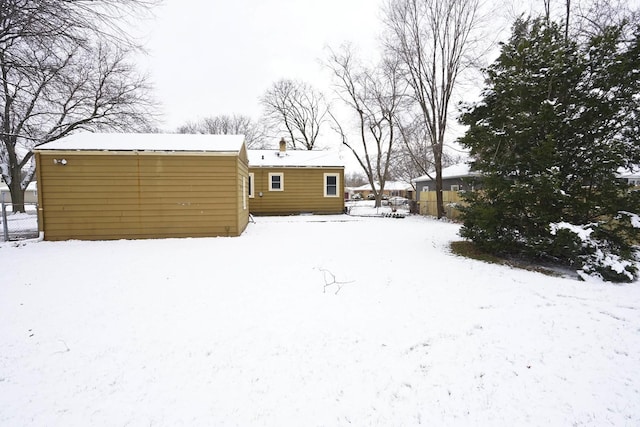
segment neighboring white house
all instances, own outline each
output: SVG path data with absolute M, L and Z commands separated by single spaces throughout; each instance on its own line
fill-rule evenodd
M 37 204 L 37 183 L 33 180 L 28 186 L 25 192 L 25 203 L 30 203 Z M 10 192 L 8 186 L 4 182 L 0 182 L 0 200 L 4 200 L 5 203 L 11 203 L 11 197 Z
M 403 197 L 409 199 L 413 199 L 414 189 L 410 183 L 399 181 L 386 181 L 384 186 L 383 195 L 390 197 Z M 361 186 L 352 188 L 351 189 L 352 194 L 360 194 L 364 199 L 374 192 L 370 184 L 366 184 Z M 378 192 L 380 190 L 380 186 L 379 182 L 375 182 L 375 187 Z
M 633 171 L 621 169 L 618 172 L 618 177 L 623 180 L 627 183 L 632 186 L 640 186 L 640 170 L 635 170 Z

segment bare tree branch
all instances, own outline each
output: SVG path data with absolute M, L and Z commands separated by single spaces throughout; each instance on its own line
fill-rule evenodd
M 244 135 L 246 144 L 248 148 L 264 148 L 267 144 L 266 135 L 266 131 L 262 125 L 252 120 L 249 116 L 233 114 L 234 115 L 221 115 L 208 117 L 196 122 L 189 122 L 179 127 L 176 132 L 181 133 L 210 134 L 227 134 Z
M 310 150 L 314 149 L 322 125 L 325 121 L 330 107 L 325 103 L 324 96 L 309 85 L 300 81 L 284 79 L 276 82 L 266 92 L 261 99 L 261 103 L 265 111 L 265 116 L 271 121 L 275 128 L 286 132 L 291 145 L 294 149 L 300 146 L 305 149 Z
M 380 206 L 385 183 L 389 175 L 390 160 L 397 140 L 396 131 L 396 113 L 401 108 L 405 86 L 402 82 L 398 62 L 393 59 L 385 58 L 376 68 L 367 68 L 360 65 L 355 59 L 350 46 L 343 46 L 341 52 L 330 51 L 328 63 L 336 81 L 337 94 L 354 115 L 358 133 L 357 143 L 353 144 L 349 141 L 347 133 L 335 115 L 331 114 L 334 129 L 341 137 L 343 144 L 351 150 L 366 175 L 376 200 L 376 206 Z
M 139 74 L 127 59 L 132 51 L 140 48 L 125 30 L 128 22 L 149 12 L 158 0 L 0 0 L 0 175 L 9 187 L 15 211 L 24 210 L 24 190 L 32 179 L 35 171 L 32 149 L 40 144 L 54 140 L 80 129 L 93 131 L 105 129 L 118 130 L 132 130 L 147 129 L 154 119 L 155 103 L 149 96 L 151 88 L 147 77 Z
M 334 294 L 337 295 L 342 288 L 343 285 L 347 284 L 354 283 L 354 281 L 337 281 L 335 276 L 332 272 L 328 270 L 323 268 L 318 268 L 323 274 L 323 278 L 325 283 L 323 289 L 323 293 L 326 293 L 327 288 L 334 285 L 336 286 L 336 290 Z
M 442 173 L 445 140 L 450 110 L 450 104 L 457 80 L 461 73 L 477 62 L 474 56 L 479 39 L 473 37 L 479 22 L 479 0 L 389 0 L 385 9 L 385 22 L 389 35 L 386 45 L 387 49 L 400 59 L 405 78 L 411 89 L 411 94 L 421 114 L 422 121 L 431 149 L 436 178 L 438 217 L 445 215 L 442 197 Z

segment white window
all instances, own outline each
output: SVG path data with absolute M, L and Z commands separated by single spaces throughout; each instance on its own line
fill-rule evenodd
M 429 191 L 429 187 L 428 185 L 424 185 L 422 188 L 422 191 L 427 192 Z
M 254 173 L 249 173 L 248 190 L 249 199 L 254 197 Z
M 451 185 L 451 191 L 460 191 L 459 185 Z
M 284 174 L 282 173 L 269 173 L 269 190 L 272 191 L 283 191 L 284 189 Z
M 339 197 L 338 191 L 339 187 L 339 174 L 333 173 L 324 173 L 324 197 Z
M 246 177 L 242 177 L 242 192 L 243 210 L 246 210 L 247 208 L 247 184 Z

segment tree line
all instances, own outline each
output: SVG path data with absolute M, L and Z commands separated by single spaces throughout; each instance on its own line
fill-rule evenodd
M 343 144 L 352 151 L 369 183 L 379 182 L 382 187 L 376 195 L 379 200 L 386 179 L 396 170 L 406 170 L 408 179 L 414 172 L 440 171 L 447 154 L 443 150 L 451 95 L 458 72 L 467 65 L 463 57 L 469 43 L 468 33 L 473 29 L 477 0 L 402 0 L 385 3 L 383 27 L 389 32 L 378 64 L 364 64 L 347 45 L 331 51 L 324 63 L 335 79 L 334 103 L 341 102 L 349 117 L 335 113 L 328 96 L 304 81 L 285 79 L 275 82 L 260 99 L 265 115 L 259 122 L 240 114 L 209 117 L 182 125 L 175 131 L 186 133 L 244 133 L 250 146 L 263 147 L 273 135 L 284 135 L 293 149 L 316 149 L 321 138 L 335 131 Z M 135 20 L 149 15 L 160 0 L 1 0 L 0 7 L 0 167 L 3 181 L 9 186 L 15 210 L 24 211 L 24 191 L 36 172 L 32 150 L 38 145 L 55 140 L 78 130 L 155 131 L 157 106 L 148 77 L 137 72 L 132 57 L 143 49 L 127 31 Z M 430 21 L 431 31 L 427 27 L 415 28 Z M 426 49 L 430 45 L 439 46 L 437 51 Z

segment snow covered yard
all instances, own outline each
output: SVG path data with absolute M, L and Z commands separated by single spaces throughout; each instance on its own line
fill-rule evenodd
M 487 425 L 616 426 L 640 424 L 640 283 L 618 285 L 577 282 L 451 256 L 447 243 L 457 238 L 458 225 L 417 217 L 402 219 L 337 216 L 261 217 L 240 237 L 96 242 L 25 242 L 0 244 L 0 426 L 200 426 Z

